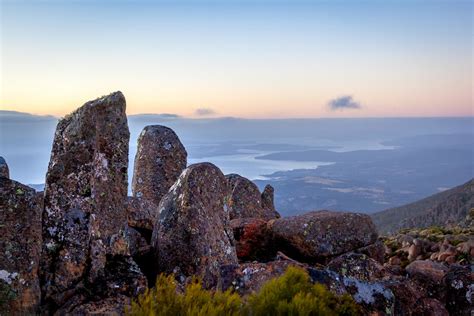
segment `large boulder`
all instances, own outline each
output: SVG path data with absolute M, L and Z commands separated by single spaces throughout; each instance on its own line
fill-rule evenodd
M 159 212 L 158 204 L 153 203 L 153 202 L 146 199 L 133 197 L 128 197 L 126 206 L 127 210 L 128 224 L 131 228 L 132 227 L 145 230 L 150 232 L 150 236 L 155 223 L 158 218 Z
M 29 314 L 35 314 L 40 302 L 40 289 L 38 271 L 41 249 L 41 225 L 42 201 L 33 189 L 5 177 L 0 177 L 0 298 L 0 314 L 24 315 Z
M 368 215 L 355 213 L 350 213 L 323 211 L 314 211 L 304 214 L 291 217 L 287 217 L 269 221 L 268 225 L 274 236 L 278 248 L 297 260 L 311 263 L 318 262 L 325 263 L 329 258 L 373 244 L 377 241 L 377 231 L 372 221 Z
M 273 195 L 269 187 L 263 196 L 265 200 L 262 200 L 262 195 L 255 183 L 254 183 L 248 179 L 237 174 L 230 174 L 226 175 L 229 185 L 230 194 L 229 195 L 229 203 L 230 219 L 247 218 L 258 218 L 267 220 L 279 217 L 279 215 L 275 210 L 273 204 Z
M 266 221 L 258 218 L 240 218 L 231 220 L 230 222 L 235 240 L 235 245 L 238 258 L 243 261 L 251 261 L 255 260 L 262 261 L 267 261 L 274 257 L 276 252 L 273 245 L 273 240 L 270 231 L 268 230 Z
M 440 263 L 429 260 L 416 260 L 411 263 L 406 267 L 406 271 L 409 277 L 423 288 L 427 290 L 427 295 L 430 297 L 437 298 L 443 300 L 445 295 L 446 291 L 444 284 L 444 278 L 448 270 L 446 266 Z
M 118 261 L 117 256 L 122 256 L 124 262 L 128 262 L 129 249 L 126 235 L 127 223 L 126 200 L 127 196 L 127 176 L 129 132 L 127 123 L 125 99 L 121 92 L 116 92 L 86 103 L 74 112 L 58 122 L 46 179 L 43 219 L 43 247 L 41 265 L 42 290 L 44 302 L 53 306 L 62 306 L 84 283 L 92 284 L 104 276 L 105 268 L 110 260 Z
M 9 178 L 9 169 L 7 164 L 4 158 L 0 156 L 0 178 L 4 177 L 5 178 Z
M 187 152 L 177 136 L 173 130 L 167 127 L 158 125 L 145 126 L 138 139 L 137 148 L 134 165 L 134 171 L 132 183 L 132 193 L 134 197 L 145 199 L 158 205 L 161 199 L 175 182 L 181 173 L 186 168 L 187 162 Z
M 272 279 L 280 276 L 285 273 L 285 272 L 289 266 L 296 266 L 305 268 L 305 266 L 295 261 L 288 259 L 279 259 L 265 263 L 257 262 L 251 262 L 239 264 L 227 265 L 221 267 L 219 282 L 219 290 L 225 291 L 226 290 L 231 289 L 242 295 L 247 295 L 259 291 L 264 284 Z
M 465 267 L 458 265 L 451 265 L 444 277 L 444 281 L 446 288 L 446 306 L 449 312 L 453 315 L 471 316 L 474 304 L 474 272 L 469 267 Z
M 343 276 L 350 277 L 369 282 L 391 277 L 391 273 L 379 263 L 373 259 L 370 258 L 364 254 L 349 252 L 333 259 L 328 263 L 327 268 L 338 273 Z
M 237 263 L 233 234 L 229 222 L 229 212 L 226 204 L 227 190 L 227 181 L 221 171 L 211 163 L 200 163 L 192 165 L 185 169 L 178 179 L 161 201 L 159 219 L 156 223 L 153 231 L 152 244 L 156 252 L 156 266 L 160 272 L 173 273 L 183 281 L 188 277 L 196 275 L 201 277 L 205 286 L 215 286 L 221 265 Z

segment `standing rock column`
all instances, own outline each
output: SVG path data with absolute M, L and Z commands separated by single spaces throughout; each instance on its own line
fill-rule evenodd
M 5 177 L 0 177 L 0 296 L 0 314 L 23 315 L 36 314 L 40 299 L 40 288 L 38 276 L 38 271 L 41 249 L 41 205 L 42 201 L 33 189 Z
M 128 245 L 125 238 L 127 218 L 126 210 L 128 153 L 129 133 L 125 111 L 126 107 L 125 98 L 121 92 L 117 92 L 88 102 L 71 114 L 62 119 L 57 125 L 46 181 L 43 220 L 43 232 L 44 244 L 41 263 L 43 295 L 46 301 L 52 301 L 59 306 L 74 293 L 74 289 L 84 282 L 93 282 L 103 271 L 109 257 L 128 254 Z
M 0 178 L 2 177 L 9 178 L 9 169 L 7 164 L 4 158 L 0 156 Z
M 273 213 L 274 217 L 277 218 L 281 218 L 280 214 L 276 211 L 274 204 L 274 189 L 271 185 L 267 184 L 264 189 L 264 190 L 261 195 L 263 209 L 270 213 Z
M 138 145 L 134 165 L 134 171 L 132 183 L 132 192 L 134 197 L 141 198 L 152 202 L 157 205 L 159 204 L 161 199 L 175 182 L 181 173 L 186 168 L 187 160 L 187 152 L 177 136 L 173 130 L 164 126 L 156 125 L 144 127 L 138 139 Z
M 195 275 L 202 277 L 204 285 L 209 286 L 216 285 L 221 265 L 232 264 L 238 264 L 232 232 L 229 222 L 229 215 L 226 203 L 227 191 L 227 181 L 221 171 L 215 166 L 209 163 L 199 163 L 188 167 L 181 175 L 162 200 L 160 204 L 161 213 L 159 219 L 155 225 L 152 238 L 152 244 L 156 252 L 157 266 L 160 272 L 173 273 L 183 279 Z
M 230 196 L 229 194 L 230 219 L 249 218 L 256 218 L 268 220 L 279 217 L 279 214 L 274 210 L 273 203 L 273 187 L 267 187 L 263 194 L 261 194 L 256 184 L 248 179 L 237 174 L 230 174 L 226 176 L 229 186 Z

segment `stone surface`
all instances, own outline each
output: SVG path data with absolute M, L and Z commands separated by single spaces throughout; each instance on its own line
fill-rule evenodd
M 376 242 L 370 245 L 355 250 L 356 253 L 359 253 L 364 254 L 382 264 L 384 263 L 385 247 L 385 246 L 382 241 L 378 240 Z
M 447 267 L 440 263 L 434 262 L 430 260 L 416 260 L 409 264 L 406 268 L 406 270 L 410 278 L 417 283 L 423 288 L 427 290 L 428 297 L 440 298 L 439 299 L 443 300 L 445 292 L 445 288 L 443 282 L 444 277 L 448 269 Z
M 274 188 L 270 185 L 266 185 L 261 195 L 262 205 L 263 209 L 267 210 L 269 213 L 273 213 L 274 218 L 279 218 L 281 217 L 279 213 L 277 211 L 274 205 Z
M 335 258 L 328 263 L 327 268 L 345 277 L 351 277 L 360 280 L 370 282 L 378 280 L 387 279 L 391 277 L 391 273 L 375 260 L 368 257 L 367 255 L 350 252 Z
M 235 245 L 238 258 L 243 261 L 251 261 L 255 260 L 262 261 L 267 261 L 274 257 L 276 253 L 272 240 L 272 236 L 267 227 L 267 222 L 264 220 L 256 218 L 242 218 L 231 220 L 230 222 L 235 240 Z
M 5 177 L 0 177 L 0 298 L 0 314 L 10 314 L 14 315 L 35 314 L 40 302 L 40 288 L 38 274 L 38 270 L 41 248 L 41 223 L 42 201 L 33 189 Z
M 97 314 L 104 315 L 114 314 L 124 315 L 124 307 L 128 305 L 131 297 L 135 297 L 145 291 L 147 287 L 147 281 L 134 261 L 130 257 L 116 256 L 112 259 L 107 261 L 106 265 L 102 274 L 98 277 L 97 282 L 90 284 L 86 282 L 80 282 L 74 292 L 74 296 L 70 296 L 66 301 L 56 312 L 57 315 Z M 47 311 L 51 314 L 51 309 Z
M 141 198 L 132 197 L 128 197 L 126 206 L 127 210 L 128 225 L 132 227 L 137 228 L 145 229 L 151 231 L 153 230 L 154 225 L 158 218 L 159 214 L 159 210 L 158 205 L 148 200 Z
M 237 257 L 234 245 L 234 238 L 230 224 L 228 208 L 226 204 L 227 191 L 227 181 L 221 171 L 215 166 L 209 163 L 200 163 L 189 166 L 181 175 L 162 200 L 160 204 L 160 216 L 153 230 L 152 245 L 156 252 L 156 266 L 160 272 L 173 273 L 181 280 L 194 275 L 200 276 L 205 286 L 215 286 L 219 274 L 220 266 L 227 264 L 237 264 Z
M 304 262 L 325 262 L 331 257 L 360 248 L 367 246 L 376 242 L 377 238 L 377 233 L 374 225 L 369 216 L 363 214 L 322 211 L 316 211 L 292 217 L 287 217 L 269 221 L 268 225 L 275 237 L 277 246 L 291 257 Z
M 161 198 L 165 195 L 187 165 L 187 152 L 174 131 L 167 127 L 158 125 L 145 126 L 138 139 L 136 156 L 135 157 L 133 178 L 132 183 L 132 192 L 134 197 L 145 199 L 157 205 L 160 203 Z
M 258 292 L 262 285 L 273 278 L 281 276 L 286 271 L 289 266 L 295 266 L 306 267 L 296 261 L 283 259 L 284 260 L 277 260 L 264 263 L 258 262 L 252 262 L 240 264 L 226 265 L 221 267 L 219 282 L 219 289 L 224 291 L 230 288 L 242 295 L 252 294 L 250 293 Z
M 457 265 L 451 265 L 444 278 L 444 283 L 446 287 L 446 306 L 449 312 L 454 315 L 472 316 L 471 311 L 474 310 L 474 273 L 470 268 Z
M 270 188 L 268 188 L 264 195 L 265 201 L 262 200 L 262 195 L 257 187 L 253 182 L 246 178 L 236 174 L 225 175 L 228 181 L 230 193 L 229 198 L 229 205 L 230 219 L 249 218 L 271 219 L 280 216 L 276 212 L 273 205 L 273 195 Z
M 5 178 L 9 178 L 9 169 L 7 164 L 4 158 L 0 156 L 0 178 L 4 177 Z
M 41 266 L 41 275 L 43 299 L 54 306 L 60 306 L 74 294 L 76 288 L 84 281 L 92 283 L 102 275 L 109 258 L 128 255 L 128 245 L 126 239 L 127 214 L 126 209 L 129 130 L 125 111 L 126 105 L 124 96 L 119 91 L 86 103 L 71 114 L 60 120 L 57 126 L 46 181 L 43 220 L 43 246 Z

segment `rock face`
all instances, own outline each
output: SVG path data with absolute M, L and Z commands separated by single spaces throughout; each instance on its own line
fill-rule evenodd
M 42 201 L 36 194 L 35 190 L 5 177 L 0 177 L 0 254 L 0 309 L 0 313 L 16 315 L 35 314 L 40 302 L 40 288 L 38 274 L 38 270 L 41 248 L 41 225 Z
M 472 312 L 474 304 L 474 274 L 468 267 L 456 266 L 452 265 L 446 274 L 444 280 L 447 289 L 446 304 L 448 311 L 453 315 L 464 315 L 469 316 Z
M 406 270 L 411 279 L 412 279 L 426 289 L 428 293 L 429 297 L 433 297 L 437 298 L 444 299 L 445 291 L 444 282 L 443 280 L 448 269 L 448 268 L 443 265 L 439 263 L 428 260 L 417 260 L 407 265 Z
M 274 188 L 270 185 L 266 185 L 261 195 L 262 205 L 263 209 L 267 210 L 269 212 L 273 212 L 273 217 L 276 218 L 281 218 L 280 214 L 276 211 L 276 209 L 274 205 Z
M 230 224 L 232 228 L 235 241 L 237 256 L 241 261 L 251 261 L 255 260 L 262 261 L 267 261 L 274 257 L 276 253 L 276 249 L 274 249 L 272 237 L 270 232 L 267 227 L 267 222 L 264 220 L 256 218 L 243 218 L 231 220 Z
M 9 178 L 9 169 L 7 164 L 4 158 L 0 156 L 0 178 L 4 177 L 5 178 Z
M 227 182 L 221 171 L 211 163 L 202 163 L 189 166 L 185 170 L 163 198 L 160 204 L 160 216 L 154 228 L 152 240 L 152 245 L 156 251 L 157 267 L 160 272 L 173 273 L 178 277 L 184 279 L 195 274 L 202 277 L 204 285 L 211 286 L 216 284 L 219 273 L 220 266 L 226 264 L 237 264 L 237 258 L 234 245 L 233 234 L 229 224 L 229 212 L 226 204 L 227 188 Z
M 155 223 L 158 218 L 159 212 L 158 204 L 154 204 L 154 203 L 148 200 L 141 198 L 131 197 L 127 197 L 127 208 L 128 226 L 132 227 L 146 230 L 151 232 Z
M 307 262 L 324 262 L 329 258 L 375 243 L 377 239 L 377 233 L 374 225 L 369 216 L 363 214 L 321 211 L 316 211 L 297 216 L 282 218 L 270 221 L 268 225 L 273 234 L 280 249 L 292 257 Z
M 138 146 L 134 164 L 134 171 L 132 183 L 132 192 L 134 197 L 145 199 L 157 205 L 160 203 L 161 198 L 165 195 L 187 165 L 187 152 L 174 131 L 169 128 L 158 125 L 152 125 L 144 128 L 138 139 Z
M 273 203 L 273 188 L 269 186 L 262 196 L 257 186 L 253 182 L 246 178 L 236 174 L 230 174 L 226 175 L 229 185 L 230 194 L 229 199 L 230 219 L 247 218 L 258 218 L 267 220 L 279 217 L 279 215 L 275 210 Z
M 128 152 L 129 133 L 125 111 L 126 106 L 125 99 L 121 92 L 116 92 L 107 96 L 88 102 L 59 122 L 56 131 L 46 181 L 43 220 L 43 226 L 42 281 L 43 299 L 55 306 L 60 306 L 85 283 L 93 283 L 103 275 L 106 264 L 116 256 L 125 256 L 129 254 L 126 233 L 127 216 L 126 209 Z

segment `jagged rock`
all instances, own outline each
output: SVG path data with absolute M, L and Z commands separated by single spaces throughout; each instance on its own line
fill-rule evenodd
M 283 274 L 289 266 L 296 266 L 307 270 L 313 282 L 323 284 L 330 290 L 338 295 L 349 294 L 363 307 L 368 314 L 371 312 L 378 312 L 389 313 L 394 310 L 395 302 L 395 297 L 390 289 L 380 282 L 370 282 L 342 276 L 337 273 L 327 269 L 314 268 L 291 259 L 283 255 L 275 260 L 264 263 L 258 262 L 245 263 L 238 265 L 229 265 L 221 267 L 221 274 L 219 286 L 219 290 L 226 290 L 230 288 L 236 291 L 241 295 L 247 295 L 256 292 L 268 281 Z
M 281 218 L 280 214 L 276 211 L 276 209 L 274 205 L 274 189 L 271 185 L 267 184 L 264 189 L 264 190 L 261 195 L 262 205 L 263 209 L 270 211 L 268 212 L 273 212 L 274 218 Z
M 140 256 L 150 251 L 150 247 L 151 248 L 149 243 L 143 235 L 136 229 L 132 227 L 128 227 L 128 233 L 129 245 L 130 253 L 133 257 L 138 256 Z
M 273 203 L 273 196 L 270 189 L 267 189 L 264 196 L 265 201 L 263 203 L 262 196 L 257 186 L 253 182 L 246 178 L 236 174 L 226 175 L 229 185 L 230 194 L 229 199 L 229 205 L 230 219 L 247 218 L 258 218 L 267 220 L 279 217 L 278 213 L 274 210 Z
M 369 245 L 358 249 L 353 252 L 364 254 L 382 264 L 384 263 L 385 247 L 385 246 L 381 240 L 377 240 L 374 244 Z
M 317 211 L 291 217 L 287 217 L 269 221 L 268 225 L 276 239 L 277 247 L 292 257 L 300 261 L 307 262 L 325 262 L 330 258 L 375 243 L 377 239 L 377 233 L 374 225 L 369 216 L 363 214 L 322 211 Z
M 156 221 L 158 219 L 159 211 L 158 205 L 146 199 L 133 197 L 127 197 L 127 209 L 128 225 L 132 227 L 137 228 L 148 230 L 151 232 Z
M 116 313 L 122 315 L 126 311 L 122 308 L 128 305 L 131 297 L 135 297 L 144 292 L 147 288 L 147 281 L 136 264 L 130 257 L 120 256 L 116 256 L 107 262 L 105 268 L 95 283 L 80 282 L 74 292 L 74 296 L 68 297 L 65 304 L 60 307 L 55 314 L 60 315 L 87 315 L 97 313 L 102 314 L 101 311 L 107 315 Z
M 449 312 L 453 315 L 471 316 L 474 304 L 474 272 L 467 267 L 456 265 L 452 265 L 445 275 L 444 280 L 446 287 L 446 306 Z
M 126 203 L 129 130 L 127 124 L 125 99 L 121 92 L 116 92 L 107 96 L 88 102 L 71 114 L 59 121 L 56 131 L 46 181 L 43 220 L 43 248 L 41 266 L 41 278 L 44 301 L 53 306 L 61 306 L 67 299 L 75 294 L 76 290 L 84 282 L 92 284 L 101 278 L 110 260 L 120 260 L 115 258 L 124 256 L 124 261 L 129 254 L 126 234 L 127 220 Z
M 4 177 L 5 178 L 9 178 L 9 169 L 7 164 L 4 158 L 0 156 L 0 178 Z
M 422 249 L 420 244 L 412 244 L 408 250 L 408 260 L 410 261 L 414 261 L 421 253 Z M 417 240 L 419 239 L 414 239 Z
M 5 177 L 0 177 L 0 298 L 0 314 L 10 314 L 14 315 L 35 314 L 40 301 L 40 288 L 38 274 L 38 270 L 41 248 L 41 223 L 42 201 L 36 194 L 35 190 Z
M 145 199 L 157 205 L 159 204 L 161 199 L 175 182 L 181 173 L 186 168 L 187 162 L 187 152 L 177 136 L 173 130 L 164 126 L 157 125 L 145 126 L 138 139 L 137 148 L 134 165 L 134 171 L 132 183 L 132 192 L 134 197 Z
M 443 304 L 436 299 L 428 298 L 426 296 L 426 291 L 422 288 L 408 280 L 389 280 L 382 283 L 391 290 L 395 297 L 393 315 L 408 315 L 412 316 L 425 315 L 432 315 L 447 316 L 448 314 Z
M 202 277 L 205 286 L 213 286 L 217 282 L 220 266 L 227 264 L 237 264 L 237 258 L 232 230 L 230 226 L 228 208 L 226 204 L 227 188 L 227 182 L 221 171 L 211 163 L 198 163 L 190 166 L 185 170 L 163 198 L 159 206 L 161 211 L 159 219 L 156 223 L 153 232 L 152 245 L 155 249 L 157 261 L 156 267 L 160 272 L 173 273 L 182 280 L 194 275 Z
M 237 256 L 240 260 L 247 261 L 257 260 L 262 261 L 266 261 L 275 256 L 276 251 L 275 251 L 271 234 L 267 227 L 267 223 L 265 220 L 256 218 L 242 218 L 231 220 L 230 222 L 235 240 L 235 244 Z
M 328 263 L 327 268 L 345 277 L 350 277 L 369 282 L 390 278 L 391 273 L 376 261 L 363 254 L 359 254 L 350 252 L 335 258 Z
M 142 272 L 146 277 L 150 286 L 155 284 L 157 273 L 154 263 L 154 258 L 152 249 L 150 245 L 151 233 L 147 230 L 140 229 L 136 229 L 132 227 L 129 227 L 128 232 L 130 247 L 130 252 L 134 260 L 137 264 Z
M 227 290 L 230 288 L 242 295 L 250 294 L 254 292 L 258 292 L 261 287 L 268 281 L 285 273 L 285 272 L 289 266 L 298 266 L 304 268 L 306 266 L 293 260 L 283 259 L 281 260 L 277 260 L 264 263 L 256 262 L 252 262 L 240 264 L 226 265 L 221 267 L 219 282 L 219 289 L 223 291 Z
M 419 284 L 422 288 L 426 289 L 429 297 L 437 298 L 442 300 L 444 299 L 445 289 L 443 282 L 443 279 L 448 269 L 447 267 L 442 264 L 428 260 L 416 260 L 411 263 L 406 267 L 406 271 L 411 279 L 415 282 Z
M 131 303 L 131 299 L 129 297 L 122 295 L 118 295 L 111 298 L 103 299 L 98 301 L 94 301 L 72 308 L 72 310 L 63 310 L 62 312 L 73 315 L 102 315 L 115 316 L 124 315 L 127 308 L 130 308 Z

